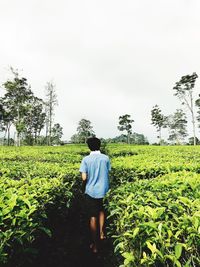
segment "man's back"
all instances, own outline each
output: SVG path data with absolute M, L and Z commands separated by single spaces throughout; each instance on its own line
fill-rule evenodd
M 103 198 L 107 192 L 109 188 L 109 179 L 108 175 L 110 168 L 110 164 L 109 157 L 104 154 L 100 153 L 100 151 L 92 151 L 89 156 L 84 157 L 81 164 L 80 171 L 83 172 L 87 173 L 87 180 L 85 193 L 94 198 Z
M 100 149 L 101 143 L 100 139 L 95 137 L 87 138 L 87 143 L 89 148 L 91 152 L 88 156 L 84 157 L 81 163 L 80 170 L 82 179 L 85 183 L 86 180 L 85 198 L 85 202 L 86 212 L 89 219 L 89 223 L 92 244 L 91 242 L 90 248 L 94 254 L 98 252 L 98 239 L 104 239 L 105 237 L 104 231 L 105 215 L 103 203 L 103 198 L 107 192 L 109 188 L 109 179 L 108 175 L 110 168 L 110 162 L 108 156 L 101 154 Z

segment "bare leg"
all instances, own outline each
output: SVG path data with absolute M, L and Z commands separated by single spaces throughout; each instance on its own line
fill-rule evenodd
M 97 251 L 97 218 L 95 217 L 91 217 L 90 220 L 90 230 L 92 238 L 93 244 L 91 246 L 93 252 L 96 253 Z
M 105 239 L 104 230 L 105 216 L 105 215 L 104 211 L 100 211 L 99 214 L 99 223 L 100 237 L 101 241 L 103 239 Z

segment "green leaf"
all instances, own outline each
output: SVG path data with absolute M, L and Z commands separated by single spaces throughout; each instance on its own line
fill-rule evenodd
M 40 229 L 46 233 L 49 237 L 53 237 L 52 236 L 51 230 L 45 227 L 39 227 L 39 229 Z
M 191 259 L 189 259 L 184 266 L 185 267 L 190 267 L 191 265 Z
M 181 267 L 181 263 L 177 260 L 175 260 L 175 263 L 177 267 Z
M 136 227 L 133 232 L 133 236 L 131 237 L 135 238 L 137 234 L 138 234 L 140 229 L 138 228 L 140 227 Z
M 124 263 L 126 267 L 129 263 L 134 261 L 134 257 L 132 253 L 126 252 L 121 255 L 125 258 Z
M 153 255 L 157 250 L 156 245 L 154 242 L 153 245 L 148 241 L 146 241 L 147 246 L 151 251 Z
M 124 242 L 119 242 L 121 243 L 118 243 L 115 247 L 114 251 L 115 253 L 119 250 L 123 250 L 124 248 Z
M 182 244 L 178 243 L 177 245 L 176 243 L 175 250 L 175 255 L 177 259 L 179 259 L 182 253 L 182 246 L 183 248 Z

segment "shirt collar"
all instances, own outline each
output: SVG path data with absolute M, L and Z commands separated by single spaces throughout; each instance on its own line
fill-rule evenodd
M 101 154 L 100 150 L 95 150 L 97 151 L 92 151 L 91 150 L 90 155 L 97 154 Z

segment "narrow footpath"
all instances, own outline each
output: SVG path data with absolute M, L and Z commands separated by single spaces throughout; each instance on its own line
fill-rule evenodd
M 117 267 L 113 262 L 113 250 L 112 245 L 110 240 L 108 239 L 101 241 L 99 251 L 98 253 L 92 253 L 89 247 L 90 244 L 88 226 L 86 217 L 82 208 L 80 204 L 81 202 L 80 200 L 74 203 L 68 215 L 65 217 L 60 218 L 59 216 L 55 217 L 53 213 L 49 219 L 51 225 L 52 233 L 52 237 L 50 238 L 45 235 L 41 238 L 36 246 L 39 252 L 35 258 L 32 263 L 25 261 L 22 267 L 91 267 Z M 17 267 L 17 264 L 12 266 Z

